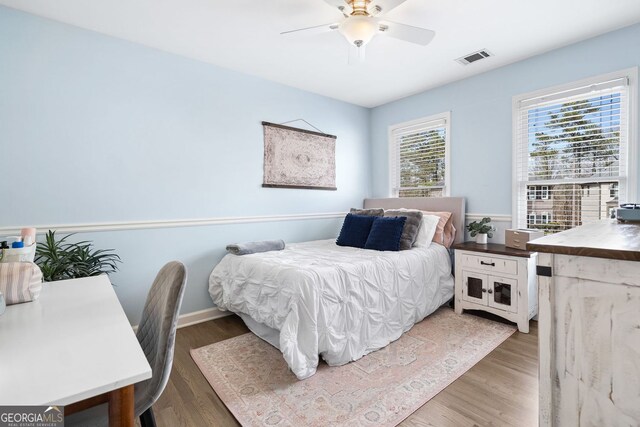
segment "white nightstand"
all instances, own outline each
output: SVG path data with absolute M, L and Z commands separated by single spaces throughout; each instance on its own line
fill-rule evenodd
M 466 242 L 452 246 L 455 251 L 455 310 L 459 315 L 465 310 L 483 310 L 517 323 L 519 332 L 529 333 L 529 320 L 537 314 L 537 286 L 536 267 L 537 253 L 514 249 L 498 244 L 492 244 L 480 245 L 473 242 Z

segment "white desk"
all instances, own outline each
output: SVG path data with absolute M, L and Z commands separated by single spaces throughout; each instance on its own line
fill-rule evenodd
M 112 287 L 107 275 L 95 277 L 45 283 L 39 299 L 33 302 L 8 306 L 6 312 L 0 316 L 0 405 L 66 405 L 92 398 L 92 402 L 81 405 L 74 410 L 106 402 L 110 404 L 110 425 L 133 425 L 133 384 L 151 378 L 151 369 Z

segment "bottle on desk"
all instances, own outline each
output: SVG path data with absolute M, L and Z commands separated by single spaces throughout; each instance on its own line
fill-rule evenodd
M 28 247 L 35 243 L 36 233 L 36 229 L 32 227 L 28 227 L 30 228 L 23 228 L 21 231 L 21 239 L 24 244 L 25 247 Z

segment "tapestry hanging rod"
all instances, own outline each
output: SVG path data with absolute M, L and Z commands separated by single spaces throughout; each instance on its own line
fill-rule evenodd
M 319 135 L 319 136 L 330 137 L 336 139 L 338 138 L 334 135 L 328 134 L 324 132 L 312 124 L 307 121 L 303 119 L 299 118 L 281 123 L 274 123 L 263 121 L 262 125 L 277 127 L 294 130 L 296 131 Z M 288 126 L 285 125 L 293 122 L 302 121 L 317 131 L 317 132 L 299 128 Z

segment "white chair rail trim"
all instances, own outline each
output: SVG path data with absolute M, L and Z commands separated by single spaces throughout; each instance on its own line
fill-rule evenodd
M 248 223 L 275 222 L 288 221 L 313 220 L 342 218 L 347 212 L 331 212 L 327 213 L 286 214 L 278 215 L 223 217 L 218 217 L 198 219 L 170 220 L 161 220 L 118 222 L 65 224 L 36 225 L 39 234 L 43 234 L 48 230 L 55 230 L 62 233 L 71 233 L 117 231 L 149 229 L 209 226 Z M 511 221 L 511 215 L 483 214 L 468 213 L 465 217 L 467 221 L 479 220 L 487 216 L 491 217 L 494 222 L 506 222 Z M 22 226 L 16 226 L 0 227 L 0 235 L 18 235 L 23 227 L 33 227 L 33 225 L 26 225 Z
M 492 222 L 512 222 L 512 216 L 503 214 L 488 214 L 470 213 L 466 213 L 466 221 L 478 221 L 485 217 L 490 217 L 492 220 Z
M 161 220 L 118 222 L 91 223 L 73 224 L 43 225 L 35 225 L 39 233 L 44 233 L 48 230 L 54 230 L 65 233 L 115 231 L 166 228 L 209 226 L 232 224 L 288 221 L 305 220 L 312 220 L 338 218 L 344 217 L 345 213 L 341 212 L 331 212 L 329 213 L 315 213 L 297 214 L 236 217 L 218 217 L 198 219 L 172 220 Z M 21 229 L 27 226 L 11 226 L 9 227 L 0 227 L 0 235 L 6 235 L 19 234 Z M 28 227 L 34 227 L 32 224 Z

